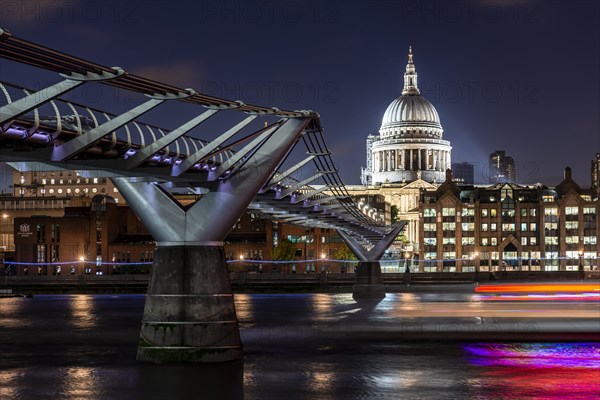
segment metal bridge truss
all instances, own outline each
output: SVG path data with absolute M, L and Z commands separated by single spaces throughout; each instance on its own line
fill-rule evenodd
M 281 160 L 267 174 L 268 178 L 253 197 L 250 208 L 271 219 L 296 225 L 337 229 L 361 245 L 363 252 L 367 252 L 399 227 L 389 226 L 362 213 L 349 195 L 340 178 L 324 139 L 319 115 L 312 111 L 288 111 L 203 95 L 191 89 L 183 89 L 130 74 L 117 67 L 110 68 L 47 48 L 15 37 L 5 30 L 0 30 L 0 57 L 59 73 L 65 79 L 38 92 L 0 81 L 0 157 L 20 170 L 45 170 L 68 169 L 81 171 L 81 175 L 89 177 L 111 177 L 119 189 L 126 192 L 128 186 L 146 182 L 162 183 L 158 190 L 163 192 L 192 187 L 196 193 L 205 194 L 234 179 L 241 170 L 254 167 L 251 161 L 260 150 L 273 150 L 266 144 L 294 121 L 302 121 L 290 147 L 283 152 Z M 88 82 L 96 82 L 147 95 L 147 101 L 119 115 L 61 99 L 62 95 Z M 194 118 L 171 130 L 140 122 L 140 116 L 170 99 L 202 106 L 205 110 Z M 191 131 L 220 111 L 245 117 L 211 140 L 202 140 L 189 135 Z M 256 118 L 275 115 L 279 120 L 250 133 L 246 129 Z M 301 140 L 306 151 L 301 162 L 293 161 L 292 149 Z M 293 165 L 282 172 L 278 170 L 286 162 Z M 306 170 L 311 170 L 315 173 L 306 178 Z

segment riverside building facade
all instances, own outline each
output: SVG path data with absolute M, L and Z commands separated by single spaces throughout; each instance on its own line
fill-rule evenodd
M 418 267 L 421 272 L 446 271 L 466 272 L 508 270 L 550 271 L 591 270 L 597 268 L 600 251 L 598 236 L 600 229 L 600 201 L 591 189 L 582 189 L 572 178 L 570 168 L 566 168 L 564 180 L 553 189 L 542 186 L 523 186 L 512 183 L 500 183 L 486 187 L 468 186 L 459 187 L 452 179 L 451 172 L 447 171 L 446 180 L 437 190 L 423 191 L 419 208 L 420 240 L 423 245 Z

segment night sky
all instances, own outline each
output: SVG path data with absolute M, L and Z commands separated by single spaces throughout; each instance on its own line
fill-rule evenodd
M 229 2 L 213 1 L 92 1 L 54 0 L 0 1 L 0 24 L 16 36 L 133 73 L 218 96 L 285 109 L 313 109 L 320 113 L 326 137 L 345 184 L 359 184 L 360 167 L 365 164 L 365 137 L 378 131 L 386 106 L 401 93 L 408 48 L 412 44 L 421 93 L 437 107 L 446 139 L 452 143 L 452 161 L 476 163 L 476 182 L 485 182 L 487 156 L 495 150 L 504 150 L 516 160 L 518 183 L 542 182 L 552 187 L 561 180 L 565 166 L 572 166 L 574 178 L 584 187 L 590 187 L 590 163 L 600 146 L 600 1 L 559 1 L 527 2 L 506 0 L 461 2 L 437 1 L 332 1 L 314 2 L 292 1 Z M 60 78 L 4 61 L 0 65 L 0 79 L 38 89 Z M 131 96 L 77 94 L 74 99 L 113 111 L 124 110 L 133 106 Z M 142 119 L 172 129 L 183 121 L 177 107 L 170 107 L 168 112 L 151 112 Z

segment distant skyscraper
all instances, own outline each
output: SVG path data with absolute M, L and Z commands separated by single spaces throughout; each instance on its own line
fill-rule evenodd
M 489 155 L 489 183 L 510 182 L 516 182 L 516 172 L 515 163 L 512 157 L 506 155 L 505 151 L 496 151 Z
M 474 165 L 470 163 L 466 162 L 462 162 L 460 163 L 452 163 L 452 171 L 453 181 L 459 184 L 463 184 L 470 185 L 474 184 Z
M 595 188 L 600 191 L 600 153 L 596 153 L 595 159 L 593 161 L 592 159 L 591 180 L 591 187 Z

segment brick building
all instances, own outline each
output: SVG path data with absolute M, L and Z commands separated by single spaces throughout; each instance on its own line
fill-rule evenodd
M 128 206 L 116 204 L 111 197 L 98 195 L 92 199 L 88 206 L 66 207 L 61 215 L 34 215 L 14 218 L 15 260 L 18 264 L 15 273 L 22 275 L 85 274 L 106 274 L 147 272 L 154 257 L 155 243 L 141 222 Z M 225 253 L 231 271 L 258 272 L 331 272 L 350 271 L 349 266 L 331 261 L 342 244 L 341 238 L 331 229 L 312 229 L 277 223 L 261 218 L 258 213 L 247 211 L 235 224 L 224 242 Z M 296 245 L 296 262 L 281 264 L 271 263 L 273 250 L 281 238 L 286 238 Z M 184 204 L 192 199 L 183 199 Z
M 540 271 L 591 269 L 597 268 L 600 252 L 600 246 L 598 241 L 600 201 L 591 189 L 583 189 L 572 180 L 570 168 L 565 168 L 565 179 L 553 189 L 542 186 L 523 186 L 512 183 L 500 183 L 485 187 L 455 185 L 448 170 L 446 180 L 437 190 L 423 191 L 419 208 L 421 241 L 423 250 L 419 255 L 419 269 L 426 272 L 439 271 L 481 271 L 512 269 Z

